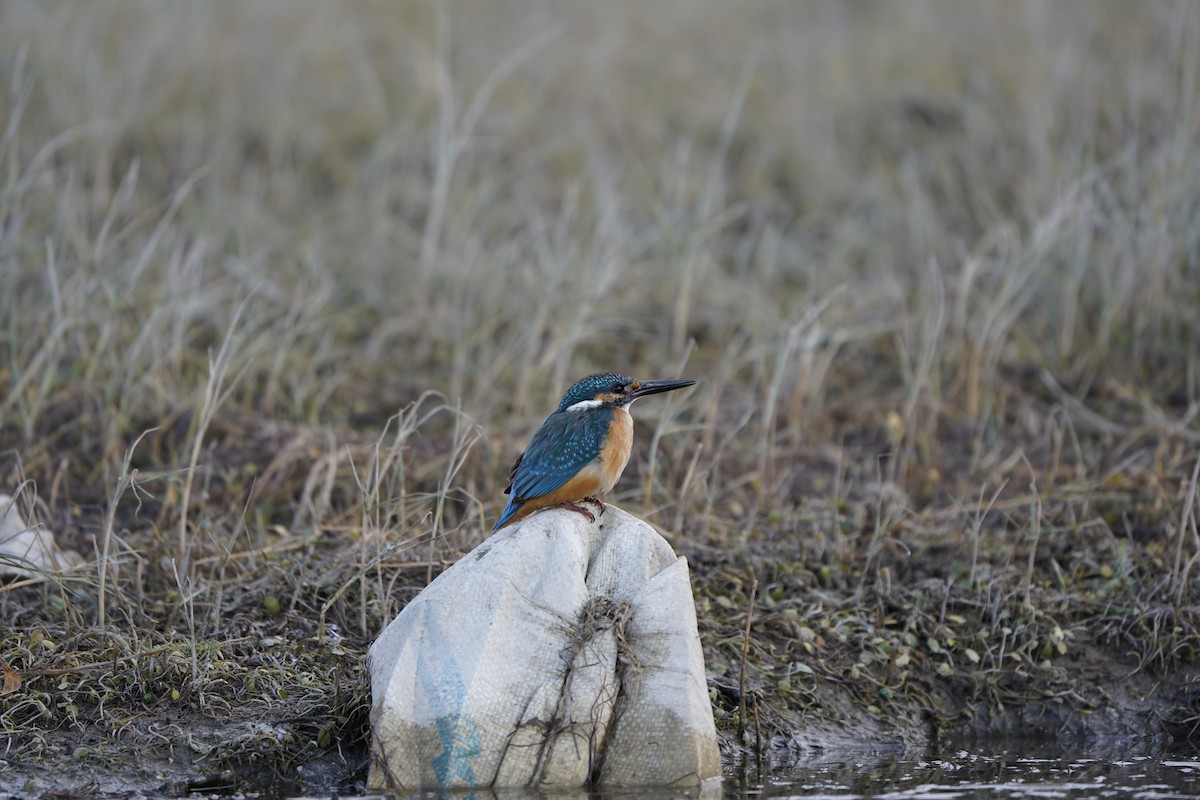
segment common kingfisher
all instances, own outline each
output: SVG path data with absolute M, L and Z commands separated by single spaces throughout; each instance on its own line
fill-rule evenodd
M 606 505 L 597 496 L 608 493 L 617 482 L 631 455 L 633 424 L 628 408 L 637 398 L 691 386 L 694 380 L 666 380 L 638 381 L 628 376 L 611 373 L 597 373 L 579 380 L 565 394 L 556 410 L 547 418 L 509 470 L 509 487 L 504 491 L 510 498 L 493 531 L 545 508 L 560 506 L 579 513 L 594 523 L 596 515 L 578 502 L 593 502 L 602 515 Z

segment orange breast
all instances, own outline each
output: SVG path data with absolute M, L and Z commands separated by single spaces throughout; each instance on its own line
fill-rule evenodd
M 628 462 L 631 452 L 633 437 L 633 424 L 631 415 L 623 409 L 617 408 L 613 410 L 613 418 L 610 424 L 608 435 L 600 459 L 600 493 L 607 493 L 615 486 Z

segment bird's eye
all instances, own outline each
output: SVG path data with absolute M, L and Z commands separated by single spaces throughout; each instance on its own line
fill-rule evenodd
M 620 394 L 624 393 L 627 387 L 625 383 L 616 383 L 612 388 L 614 393 Z

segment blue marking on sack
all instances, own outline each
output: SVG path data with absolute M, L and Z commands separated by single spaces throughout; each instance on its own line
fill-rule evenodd
M 453 658 L 445 657 L 447 640 L 440 629 L 430 607 L 426 604 L 421 623 L 424 629 L 422 640 L 442 646 L 420 646 L 417 662 L 418 679 L 436 721 L 442 752 L 431 762 L 439 784 L 442 788 L 478 786 L 471 761 L 482 753 L 479 730 L 472 717 L 463 713 L 466 690 L 457 662 Z

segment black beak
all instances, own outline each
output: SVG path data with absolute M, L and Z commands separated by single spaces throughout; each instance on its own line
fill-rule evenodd
M 693 380 L 655 380 L 642 382 L 635 388 L 627 391 L 627 396 L 630 401 L 639 397 L 676 390 L 694 385 L 697 382 Z

